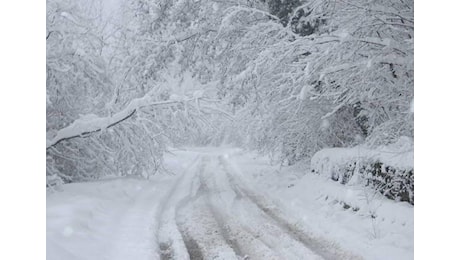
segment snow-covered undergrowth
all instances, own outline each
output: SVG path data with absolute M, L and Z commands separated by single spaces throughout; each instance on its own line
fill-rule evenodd
M 319 236 L 335 241 L 346 250 L 358 252 L 366 259 L 413 259 L 414 241 L 414 207 L 406 202 L 398 202 L 387 198 L 369 187 L 350 183 L 343 185 L 338 182 L 331 180 L 329 176 L 312 174 L 306 165 L 299 164 L 282 168 L 278 165 L 271 165 L 270 160 L 256 155 L 239 154 L 234 156 L 234 160 L 248 181 L 259 190 L 263 191 L 277 203 L 279 207 L 290 214 L 292 218 L 297 219 L 299 225 Z
M 351 148 L 331 148 L 321 150 L 314 155 L 311 160 L 311 168 L 312 172 L 322 175 L 328 176 L 332 179 L 341 183 L 353 185 L 358 183 L 371 186 L 389 198 L 401 201 L 406 201 L 412 204 L 414 203 L 414 163 L 413 165 L 414 151 L 413 140 L 408 137 L 401 137 L 398 141 L 392 144 L 371 149 L 364 146 L 358 146 Z

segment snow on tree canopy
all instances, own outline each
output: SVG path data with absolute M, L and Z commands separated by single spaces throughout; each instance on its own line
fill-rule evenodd
M 312 88 L 310 85 L 307 84 L 303 86 L 299 95 L 299 99 L 302 100 L 306 100 L 310 95 L 309 91 L 310 92 Z

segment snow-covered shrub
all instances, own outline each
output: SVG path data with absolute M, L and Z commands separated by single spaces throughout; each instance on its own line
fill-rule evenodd
M 400 137 L 398 141 L 389 145 L 380 146 L 376 148 L 369 148 L 361 145 L 351 148 L 329 148 L 321 150 L 314 155 L 311 160 L 311 170 L 315 173 L 328 176 L 332 179 L 343 184 L 349 184 L 368 185 L 373 187 L 388 198 L 401 201 L 406 201 L 412 204 L 414 203 L 414 171 L 413 158 L 414 154 L 413 145 L 413 140 L 408 137 Z
M 359 169 L 360 174 L 363 174 L 366 181 L 366 185 L 370 185 L 374 187 L 384 195 L 391 199 L 402 201 L 406 201 L 414 205 L 414 169 L 403 169 L 397 168 L 384 164 L 380 162 L 376 162 Z

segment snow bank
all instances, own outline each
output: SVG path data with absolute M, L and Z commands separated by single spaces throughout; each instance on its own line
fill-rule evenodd
M 414 199 L 413 195 L 414 151 L 413 140 L 408 137 L 401 137 L 398 141 L 392 144 L 371 149 L 364 146 L 358 146 L 351 148 L 330 148 L 321 150 L 314 155 L 311 160 L 311 168 L 312 172 L 323 175 L 330 176 L 330 178 L 343 184 L 352 184 L 359 182 L 373 186 L 388 198 L 398 200 L 407 201 L 413 204 Z
M 366 148 L 365 146 L 358 146 L 351 148 L 329 148 L 318 151 L 311 159 L 311 169 L 322 174 L 331 174 L 336 168 L 345 166 L 351 162 L 380 162 L 386 165 L 388 165 L 401 170 L 410 170 L 414 168 L 413 160 L 414 156 L 414 151 L 413 140 L 408 137 L 402 137 L 396 142 L 386 146 L 381 146 L 375 149 Z
M 285 201 L 289 201 L 286 208 L 310 225 L 309 227 L 317 233 L 332 237 L 339 241 L 347 248 L 353 249 L 361 253 L 367 259 L 413 259 L 414 237 L 414 213 L 413 206 L 407 203 L 389 200 L 379 193 L 369 187 L 363 187 L 359 185 L 342 185 L 322 176 L 307 174 L 295 186 L 283 190 L 279 196 Z

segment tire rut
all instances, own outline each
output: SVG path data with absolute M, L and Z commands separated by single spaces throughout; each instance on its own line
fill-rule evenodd
M 229 231 L 230 227 L 225 225 L 226 222 L 224 216 L 212 205 L 211 196 L 210 198 L 211 191 L 209 187 L 206 183 L 206 181 L 203 175 L 203 170 L 199 176 L 200 178 L 200 184 L 203 185 L 204 190 L 207 194 L 205 199 L 206 203 L 212 214 L 212 215 L 218 224 L 220 233 L 221 233 L 225 241 L 234 251 L 237 256 L 242 259 L 246 256 L 241 249 L 239 245 L 237 240 L 231 236 Z
M 185 248 L 187 251 L 190 257 L 198 255 L 194 249 L 187 244 L 177 222 L 177 208 L 181 201 L 185 200 L 191 193 L 192 187 L 190 187 L 190 192 L 179 200 L 178 202 L 174 202 L 175 195 L 178 191 L 179 187 L 184 184 L 184 180 L 190 172 L 190 169 L 194 169 L 196 164 L 203 163 L 198 155 L 186 168 L 184 171 L 174 184 L 168 193 L 166 201 L 162 204 L 157 217 L 158 221 L 157 236 L 158 247 L 160 251 L 160 259 L 165 260 L 182 259 L 187 256 L 181 256 L 177 251 L 178 248 Z M 166 232 L 161 229 L 172 228 L 176 230 L 181 238 L 180 240 L 174 240 L 170 237 L 161 237 L 164 232 Z M 189 247 L 191 251 L 189 253 Z
M 235 176 L 233 176 L 228 168 L 230 167 L 229 163 L 225 161 L 226 160 L 219 156 L 219 161 L 223 167 L 231 186 L 237 194 L 243 197 L 246 197 L 271 219 L 293 239 L 299 242 L 320 256 L 327 260 L 332 260 L 341 259 L 346 260 L 361 259 L 363 258 L 342 250 L 337 244 L 319 238 L 313 237 L 307 234 L 302 230 L 298 228 L 295 224 L 289 222 L 281 211 L 272 203 L 267 201 L 267 199 L 263 196 L 255 194 L 248 189 L 244 187 L 241 180 L 236 180 Z
M 191 260 L 204 260 L 204 257 L 202 252 L 197 242 L 193 238 L 189 237 L 188 237 L 184 240 L 190 259 Z
M 229 190 L 224 187 L 219 187 L 216 177 L 220 172 L 225 179 L 224 183 L 229 183 L 223 170 L 220 171 L 221 168 L 217 161 L 215 169 L 213 168 L 212 174 L 208 174 L 212 171 L 206 172 L 209 176 L 204 177 L 205 171 L 201 172 L 200 177 L 200 182 L 202 186 L 202 189 L 206 194 L 205 200 L 214 218 L 219 225 L 220 231 L 226 242 L 234 251 L 238 259 L 270 260 L 269 259 L 275 260 L 281 259 L 270 247 L 255 234 L 243 227 L 240 222 L 220 207 L 230 200 L 223 199 L 221 194 L 229 191 L 233 192 L 233 190 Z M 234 200 L 240 201 L 242 197 L 235 194 Z
M 195 190 L 192 195 L 185 198 L 177 204 L 176 216 L 177 226 L 181 234 L 190 258 L 191 259 L 237 259 L 237 254 L 234 247 L 229 243 L 225 236 L 225 232 L 219 224 L 211 207 L 207 202 L 207 196 L 210 192 L 210 189 L 205 182 L 202 181 L 200 177 L 205 170 L 205 166 L 209 161 L 209 157 L 203 157 L 203 162 L 197 170 L 194 178 Z
M 163 236 L 162 240 L 158 239 L 161 260 L 184 259 L 198 260 L 210 259 L 287 259 L 285 255 L 290 256 L 290 242 L 301 252 L 305 249 L 305 254 L 314 254 L 328 260 L 333 259 L 362 259 L 342 250 L 336 244 L 310 235 L 294 224 L 288 221 L 284 214 L 271 202 L 264 196 L 258 195 L 249 189 L 234 171 L 231 164 L 221 156 L 212 158 L 219 159 L 211 163 L 208 156 L 196 160 L 191 164 L 191 168 L 185 171 L 168 194 L 168 198 L 161 209 L 158 231 L 160 231 L 162 225 L 175 225 L 176 239 L 172 236 Z M 243 225 L 240 219 L 224 208 L 226 202 L 236 203 L 251 220 L 251 221 Z M 266 222 L 270 230 L 264 230 L 262 226 L 254 229 L 247 224 L 252 222 Z M 276 236 L 273 232 L 282 232 L 283 241 L 286 245 L 276 243 Z M 182 189 L 191 189 L 184 196 L 177 192 Z M 289 259 L 299 258 L 299 253 L 294 253 Z M 192 167 L 199 161 L 198 167 Z M 226 196 L 231 195 L 229 202 Z M 180 252 L 188 254 L 180 256 Z M 219 174 L 225 179 L 218 178 Z M 252 210 L 256 215 L 252 216 Z M 214 172 L 214 163 L 216 167 Z

